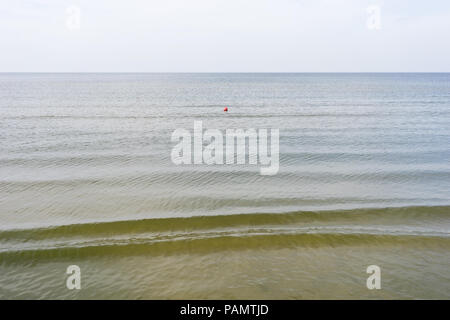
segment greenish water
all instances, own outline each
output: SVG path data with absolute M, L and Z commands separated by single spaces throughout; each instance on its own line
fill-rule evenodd
M 429 299 L 450 299 L 450 74 L 0 74 L 0 298 L 5 299 L 113 299 L 229 299 L 349 299 L 371 298 Z M 248 165 L 176 166 L 170 161 L 171 134 L 176 127 L 192 130 L 194 120 L 202 120 L 204 128 L 278 128 L 280 132 L 280 171 L 274 176 L 260 176 L 258 167 Z M 66 269 L 70 264 L 81 267 L 81 290 L 68 290 Z M 368 290 L 366 267 L 377 264 L 381 269 L 381 290 Z M 230 107 L 227 115 L 222 111 L 224 106 Z
M 413 207 L 407 208 L 312 212 L 300 212 L 281 214 L 252 214 L 208 217 L 177 218 L 76 225 L 42 229 L 5 231 L 0 234 L 2 269 L 2 293 L 4 298 L 87 298 L 149 299 L 244 298 L 292 298 L 296 299 L 335 298 L 449 298 L 449 268 L 448 253 L 450 238 L 445 227 L 450 221 L 449 207 Z M 65 286 L 65 268 L 76 263 L 82 270 L 82 290 L 69 291 Z M 366 267 L 371 264 L 378 264 L 382 271 L 382 289 L 373 291 L 366 289 Z

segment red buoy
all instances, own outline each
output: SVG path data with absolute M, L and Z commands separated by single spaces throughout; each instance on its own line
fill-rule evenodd
M 224 109 L 224 112 L 227 112 L 228 110 L 228 108 L 226 106 Z

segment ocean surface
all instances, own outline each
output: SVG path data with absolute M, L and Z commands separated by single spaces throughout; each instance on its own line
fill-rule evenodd
M 415 299 L 450 299 L 450 74 L 93 74 L 1 74 L 0 79 L 0 299 L 92 299 L 96 298 L 141 299 L 352 299 Z M 204 129 L 251 128 L 279 128 L 280 164 L 278 173 L 271 176 L 260 175 L 260 165 L 176 165 L 171 161 L 172 133 L 177 127 L 193 131 L 194 121 L 202 120 Z M 66 286 L 68 265 L 78 265 L 81 270 L 81 290 L 69 290 Z M 381 289 L 368 290 L 366 267 L 377 264 L 381 270 Z

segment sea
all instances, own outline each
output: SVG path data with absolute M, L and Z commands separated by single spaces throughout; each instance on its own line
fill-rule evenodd
M 450 73 L 0 73 L 0 299 L 450 299 Z M 204 129 L 279 129 L 279 170 L 273 175 L 263 175 L 256 164 L 175 164 L 171 156 L 174 145 L 172 133 L 180 128 L 193 132 L 195 121 L 201 121 Z M 72 265 L 79 267 L 80 289 L 70 287 Z M 379 286 L 373 288 L 371 266 L 378 267 Z

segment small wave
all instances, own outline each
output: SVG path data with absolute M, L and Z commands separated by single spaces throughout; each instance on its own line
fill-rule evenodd
M 448 247 L 450 243 L 450 234 L 446 228 L 439 228 L 440 224 L 446 226 L 450 221 L 450 206 L 440 207 L 420 207 L 294 212 L 279 214 L 247 214 L 191 217 L 187 218 L 168 218 L 77 224 L 54 227 L 3 231 L 0 232 L 0 256 L 3 262 L 13 262 L 25 259 L 59 258 L 112 254 L 124 255 L 129 254 L 164 254 L 188 252 L 193 253 L 206 250 L 239 250 L 277 247 L 304 246 L 308 247 L 323 246 L 363 246 L 403 245 Z

